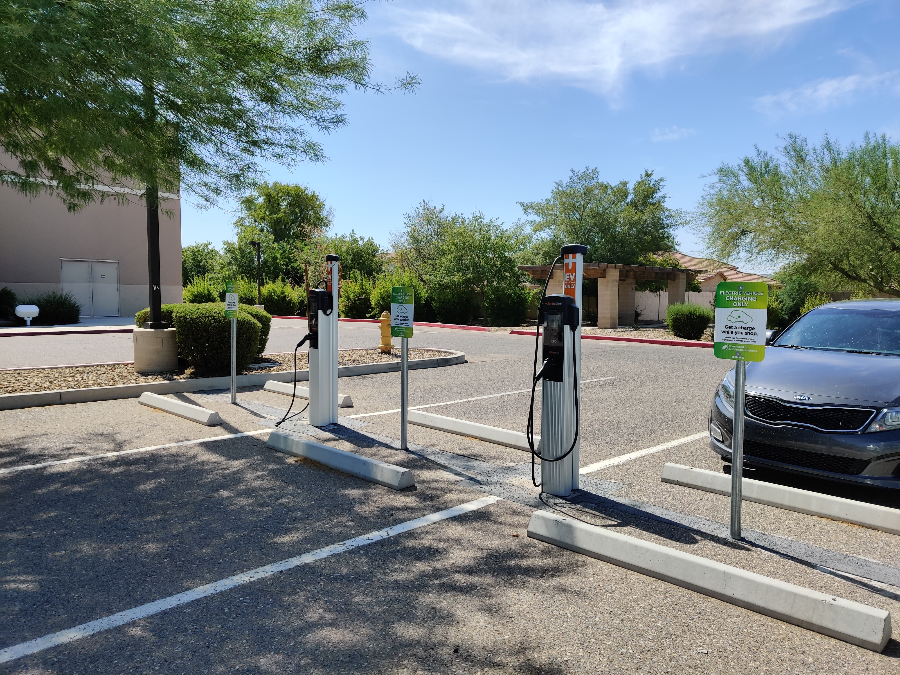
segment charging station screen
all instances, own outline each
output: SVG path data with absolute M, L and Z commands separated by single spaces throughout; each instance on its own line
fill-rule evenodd
M 545 343 L 563 344 L 563 332 L 562 315 L 557 313 L 548 313 L 546 317 L 544 336 Z

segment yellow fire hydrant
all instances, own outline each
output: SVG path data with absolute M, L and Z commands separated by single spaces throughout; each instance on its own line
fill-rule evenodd
M 381 343 L 379 346 L 380 351 L 384 353 L 389 353 L 392 351 L 393 347 L 391 340 L 390 313 L 384 311 L 380 317 L 381 331 Z

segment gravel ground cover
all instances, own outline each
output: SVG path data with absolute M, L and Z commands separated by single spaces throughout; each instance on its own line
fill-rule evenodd
M 588 326 L 582 326 L 582 335 L 592 335 L 673 340 L 685 340 L 685 338 L 676 337 L 667 327 L 635 327 L 626 326 L 611 328 L 600 328 Z M 512 330 L 535 330 L 534 323 L 517 327 L 491 327 L 490 332 L 508 333 Z M 713 342 L 713 329 L 709 327 L 700 340 L 686 340 L 697 342 Z
M 139 375 L 130 364 L 116 364 L 8 370 L 0 371 L 0 394 L 6 394 L 146 383 L 194 378 L 195 374 L 190 368 L 182 372 Z M 339 366 L 345 366 L 387 362 L 400 360 L 400 350 L 396 349 L 389 353 L 383 353 L 376 349 L 349 349 L 339 351 Z M 293 353 L 265 354 L 260 361 L 241 373 L 290 371 L 294 368 Z M 425 349 L 409 349 L 409 360 L 433 358 L 447 355 L 441 351 Z M 308 352 L 297 353 L 297 369 L 302 370 L 308 369 Z

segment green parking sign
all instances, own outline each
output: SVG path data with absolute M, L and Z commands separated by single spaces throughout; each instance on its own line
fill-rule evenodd
M 414 294 L 414 287 L 393 287 L 391 294 L 391 335 L 394 337 L 409 338 L 413 336 Z
M 715 356 L 723 359 L 749 361 L 762 361 L 765 355 L 765 345 L 767 316 L 768 284 L 761 282 L 721 282 L 716 286 L 715 301 L 715 326 L 714 349 Z
M 225 310 L 226 318 L 236 318 L 239 310 L 239 296 L 236 282 L 232 281 L 225 281 Z

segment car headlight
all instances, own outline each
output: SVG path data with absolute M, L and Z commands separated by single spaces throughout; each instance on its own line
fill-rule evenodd
M 735 402 L 734 384 L 730 380 L 728 375 L 726 375 L 719 387 L 719 395 L 723 402 L 733 411 Z
M 876 418 L 867 429 L 866 433 L 876 432 L 900 429 L 900 408 L 888 408 L 882 410 Z

